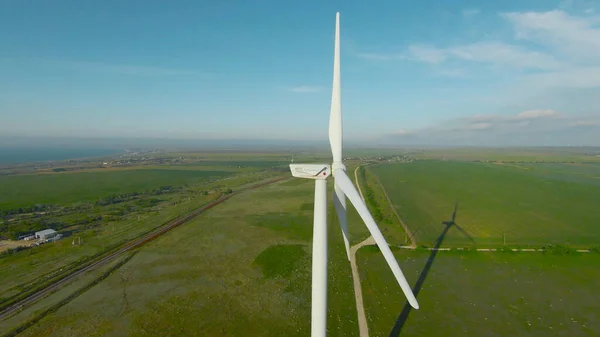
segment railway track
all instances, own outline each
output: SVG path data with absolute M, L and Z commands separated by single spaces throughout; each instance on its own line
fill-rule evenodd
M 204 212 L 245 191 L 257 188 L 283 180 L 290 179 L 287 177 L 283 177 L 261 182 L 223 196 L 185 215 L 172 220 L 161 226 L 145 234 L 138 238 L 128 242 L 123 245 L 108 252 L 105 255 L 98 257 L 82 268 L 76 270 L 62 278 L 7 307 L 0 312 L 0 320 L 4 320 L 46 296 L 85 273 L 114 259 L 128 251 L 139 247 L 153 240 L 174 228 L 179 226 Z

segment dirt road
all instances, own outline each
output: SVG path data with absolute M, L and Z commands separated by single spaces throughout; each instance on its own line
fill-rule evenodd
M 356 252 L 363 246 L 376 244 L 371 235 L 368 238 L 350 248 L 350 261 L 353 279 L 353 283 L 355 295 L 355 300 L 357 309 L 358 321 L 360 337 L 368 337 L 368 326 L 365 313 L 360 278 L 356 261 Z M 355 184 L 364 203 L 365 200 L 358 179 L 357 173 L 359 166 L 354 170 L 355 180 Z

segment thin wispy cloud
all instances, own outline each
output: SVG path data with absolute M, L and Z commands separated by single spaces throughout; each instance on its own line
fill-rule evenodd
M 504 13 L 500 15 L 510 22 L 513 26 L 517 39 L 530 41 L 551 47 L 554 51 L 572 59 L 574 61 L 594 61 L 598 62 L 597 57 L 600 53 L 600 17 L 594 16 L 573 16 L 563 11 L 553 10 L 555 11 L 544 12 Z
M 435 64 L 439 64 L 447 60 L 454 60 L 485 64 L 495 67 L 502 68 L 533 69 L 551 69 L 559 67 L 560 64 L 554 57 L 535 51 L 528 50 L 520 47 L 497 41 L 490 41 L 488 42 L 478 42 L 466 45 L 454 46 L 443 48 L 439 48 L 428 46 L 412 45 L 408 47 L 408 59 L 416 61 Z
M 437 64 L 443 62 L 448 56 L 445 51 L 439 49 L 434 47 L 423 45 L 412 45 L 408 47 L 408 54 L 407 58 L 424 62 L 428 63 Z
M 381 61 L 385 61 L 405 58 L 405 55 L 401 54 L 387 53 L 358 53 L 357 56 L 364 59 L 370 60 Z
M 544 12 L 521 12 L 499 13 L 500 17 L 514 30 L 514 39 L 509 41 L 485 40 L 460 45 L 438 46 L 427 44 L 410 44 L 401 53 L 364 53 L 357 55 L 363 59 L 378 60 L 414 61 L 438 65 L 453 61 L 463 62 L 464 64 L 475 63 L 489 65 L 491 69 L 501 70 L 508 68 L 523 70 L 545 70 L 545 72 L 537 73 L 533 79 L 550 84 L 565 83 L 577 87 L 589 85 L 594 86 L 600 83 L 600 41 L 600 16 L 575 16 L 559 10 Z M 524 45 L 523 42 L 533 43 L 544 48 Z
M 465 78 L 469 76 L 468 72 L 464 69 L 442 68 L 444 69 L 437 69 L 434 73 L 434 74 L 442 77 L 457 78 Z
M 562 115 L 558 112 L 553 110 L 547 109 L 538 109 L 536 110 L 532 110 L 524 111 L 516 115 L 514 119 L 522 120 L 525 119 L 552 118 L 561 117 Z
M 308 85 L 302 85 L 294 87 L 288 89 L 288 91 L 296 93 L 311 93 L 320 92 L 324 90 L 324 86 Z
M 491 128 L 493 124 L 488 122 L 487 123 L 481 122 L 478 122 L 474 123 L 468 124 L 463 127 L 463 129 L 468 130 L 486 130 Z
M 572 116 L 548 109 L 537 109 L 520 112 L 516 114 L 506 115 L 482 114 L 456 118 L 442 121 L 438 124 L 423 128 L 409 130 L 405 129 L 389 134 L 387 138 L 396 139 L 401 142 L 456 141 L 460 140 L 461 144 L 481 145 L 493 139 L 495 142 L 502 141 L 510 143 L 514 139 L 540 138 L 549 137 L 558 134 L 569 137 L 573 141 L 577 140 L 580 132 L 586 132 L 587 139 L 600 139 L 600 114 L 593 116 Z
M 175 69 L 149 66 L 129 65 L 119 65 L 94 62 L 74 62 L 68 65 L 72 70 L 88 72 L 104 73 L 125 75 L 138 76 L 165 76 L 188 75 L 205 75 L 207 74 L 199 71 L 182 69 Z
M 465 17 L 469 17 L 474 16 L 480 13 L 480 10 L 478 9 L 465 9 L 462 11 L 462 15 Z
M 479 90 L 474 100 L 486 100 L 487 109 L 491 111 L 502 111 L 503 114 L 474 115 L 467 118 L 448 121 L 443 125 L 417 130 L 407 130 L 405 134 L 394 133 L 396 137 L 419 137 L 429 134 L 442 141 L 438 133 L 465 132 L 460 137 L 473 140 L 489 133 L 508 135 L 518 132 L 525 140 L 527 132 L 538 135 L 559 135 L 565 139 L 577 140 L 580 132 L 584 132 L 588 140 L 600 141 L 600 117 L 584 117 L 580 114 L 591 113 L 600 114 L 596 107 L 600 106 L 600 16 L 587 4 L 573 2 L 560 9 L 541 11 L 505 12 L 496 13 L 502 28 L 495 23 L 486 25 L 487 29 L 502 30 L 502 34 L 488 34 L 466 35 L 453 40 L 466 41 L 460 44 L 428 41 L 416 41 L 403 47 L 396 45 L 391 53 L 368 54 L 373 61 L 398 62 L 416 62 L 425 65 L 429 76 L 447 77 L 467 88 L 472 85 L 483 83 L 487 88 Z M 549 107 L 544 109 L 525 109 L 510 112 L 509 107 L 530 107 L 538 105 Z M 466 9 L 463 13 L 465 25 L 470 26 L 470 21 Z M 592 135 L 592 131 L 598 132 L 597 136 Z M 482 26 L 480 22 L 472 25 Z
M 359 54 L 358 56 L 365 59 L 381 61 L 400 60 L 408 60 L 438 65 L 450 60 L 478 63 L 501 69 L 507 68 L 526 69 L 554 69 L 559 67 L 560 63 L 552 56 L 540 52 L 528 50 L 524 48 L 497 41 L 490 41 L 488 42 L 478 42 L 466 45 L 454 46 L 440 48 L 429 45 L 410 45 L 404 53 L 367 53 Z
M 572 122 L 568 125 L 570 126 L 577 127 L 587 127 L 600 126 L 600 120 L 578 120 L 576 121 Z

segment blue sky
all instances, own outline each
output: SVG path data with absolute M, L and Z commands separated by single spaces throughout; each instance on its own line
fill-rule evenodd
M 325 139 L 327 135 L 332 67 L 335 11 L 341 12 L 342 96 L 345 140 L 402 143 L 485 145 L 600 145 L 600 3 L 596 1 L 375 1 L 142 1 L 30 1 L 0 0 L 0 134 L 87 137 L 124 137 L 299 139 Z

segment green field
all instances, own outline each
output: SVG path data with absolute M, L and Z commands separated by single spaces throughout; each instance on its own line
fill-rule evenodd
M 24 332 L 23 336 L 77 335 L 95 333 L 101 335 L 126 333 L 132 336 L 211 336 L 216 335 L 307 336 L 310 330 L 310 253 L 313 182 L 300 180 L 290 180 L 242 193 L 144 247 L 120 270 Z M 593 335 L 600 332 L 597 322 L 599 309 L 594 297 L 593 280 L 600 276 L 597 268 L 600 258 L 597 254 L 560 256 L 537 253 L 477 253 L 439 252 L 425 274 L 418 297 L 422 309 L 411 312 L 402 327 L 402 336 L 438 336 L 489 335 L 566 336 Z M 388 336 L 406 301 L 377 248 L 367 247 L 359 251 L 358 260 L 371 336 Z M 358 336 L 358 330 L 351 274 L 332 207 L 329 209 L 329 261 L 328 336 Z M 411 284 L 415 286 L 432 252 L 395 252 L 397 258 Z M 351 207 L 349 217 L 352 242 L 357 243 L 369 235 Z
M 35 224 L 35 230 L 51 227 L 67 237 L 54 243 L 32 248 L 10 255 L 0 256 L 0 305 L 21 292 L 39 286 L 51 278 L 91 257 L 124 242 L 131 240 L 175 218 L 191 211 L 218 197 L 223 190 L 238 188 L 275 175 L 271 172 L 260 172 L 256 170 L 242 173 L 218 171 L 203 171 L 193 167 L 144 168 L 96 172 L 3 176 L 1 181 L 11 186 L 12 195 L 18 196 L 26 205 L 27 195 L 39 196 L 35 203 L 50 197 L 60 203 L 77 202 L 72 205 L 66 205 L 41 214 L 19 214 L 0 226 L 0 235 L 27 227 L 26 223 Z M 108 205 L 99 205 L 84 201 L 88 198 L 94 201 L 101 195 L 110 195 L 135 191 L 149 191 L 166 185 L 186 187 L 180 190 L 175 188 L 167 193 L 139 195 Z M 72 245 L 82 239 L 83 245 Z M 3 200 L 13 200 L 2 194 Z
M 420 305 L 420 310 L 407 310 L 404 297 L 387 266 L 378 253 L 365 249 L 360 252 L 358 260 L 361 277 L 370 336 L 526 336 L 600 336 L 600 305 L 597 300 L 598 292 L 596 280 L 600 277 L 600 254 L 590 254 L 571 256 L 545 255 L 541 253 L 476 253 L 440 252 L 436 255 L 429 252 L 396 252 L 396 257 L 402 264 L 410 284 L 416 285 L 419 278 L 421 287 L 417 297 Z M 430 268 L 426 269 L 427 261 L 431 261 Z
M 126 292 L 127 304 L 123 298 L 123 282 L 119 271 L 25 332 L 23 336 L 41 336 L 70 333 L 75 335 L 96 330 L 111 334 L 127 327 L 128 334 L 136 336 L 211 336 L 215 335 L 288 336 L 307 336 L 310 330 L 310 244 L 312 229 L 312 210 L 304 206 L 312 202 L 314 184 L 308 181 L 283 182 L 241 194 L 144 247 L 126 266 L 128 280 Z M 330 217 L 330 301 L 329 324 L 331 335 L 353 335 L 357 330 L 351 276 L 338 225 Z M 351 212 L 352 228 L 358 225 L 355 212 Z M 356 235 L 355 241 L 362 239 Z
M 0 176 L 0 190 L 4 192 L 0 194 L 0 208 L 13 208 L 33 205 L 37 203 L 64 204 L 85 201 L 93 201 L 113 194 L 137 191 L 141 192 L 167 185 L 179 186 L 197 184 L 212 178 L 222 178 L 231 174 L 230 172 L 216 171 L 175 170 L 166 168 L 164 169 L 118 170 L 102 172 L 87 172 L 29 175 Z
M 458 204 L 455 222 L 481 246 L 502 245 L 504 234 L 507 245 L 531 245 L 538 246 L 551 243 L 587 247 L 598 245 L 600 241 L 600 210 L 597 206 L 600 202 L 600 166 L 592 164 L 504 164 L 424 160 L 409 163 L 378 165 L 370 168 L 380 179 L 400 215 L 414 233 L 418 243 L 431 246 L 444 228 L 442 221 L 450 220 L 456 200 Z M 451 229 L 443 243 L 450 245 L 471 245 L 472 241 L 458 229 Z
M 23 332 L 22 336 L 91 336 L 98 335 L 163 336 L 306 336 L 310 334 L 311 254 L 314 183 L 308 180 L 290 179 L 239 194 L 137 250 L 131 260 L 103 280 Z M 600 277 L 598 253 L 558 255 L 549 253 L 472 252 L 464 251 L 441 252 L 393 250 L 411 285 L 417 289 L 420 311 L 405 310 L 405 298 L 376 246 L 359 249 L 357 261 L 361 277 L 364 302 L 371 336 L 450 336 L 594 336 L 600 334 L 600 313 L 594 281 Z M 370 207 L 391 246 L 404 245 L 406 237 L 383 192 L 387 192 L 395 209 L 415 234 L 418 245 L 433 246 L 437 238 L 445 232 L 443 244 L 456 247 L 474 245 L 482 247 L 502 246 L 504 235 L 508 246 L 539 246 L 556 243 L 586 248 L 600 244 L 600 208 L 600 166 L 595 164 L 545 163 L 504 163 L 434 160 L 418 160 L 408 163 L 370 165 L 360 179 Z M 164 194 L 147 196 L 61 215 L 61 220 L 70 223 L 85 215 L 108 214 L 112 216 L 90 225 L 74 225 L 67 229 L 84 238 L 83 246 L 73 246 L 70 238 L 0 258 L 0 301 L 83 257 L 101 252 L 108 246 L 132 238 L 214 198 L 227 189 L 238 190 L 244 185 L 282 173 L 260 162 L 263 157 L 283 167 L 282 154 L 219 154 L 198 163 L 94 172 L 1 177 L 6 178 L 64 177 L 63 186 L 78 175 L 116 175 L 95 186 L 112 194 L 167 185 L 187 187 Z M 328 336 L 359 336 L 351 272 L 332 203 L 329 204 Z M 1 324 L 0 335 L 26 322 L 108 270 L 108 265 L 87 275 Z M 348 207 L 351 244 L 356 244 L 370 235 L 352 206 Z M 57 196 L 64 203 L 98 199 L 86 192 L 88 184 L 97 184 L 87 179 L 71 192 L 79 197 Z M 442 221 L 449 220 L 458 199 L 456 224 L 446 231 Z M 150 198 L 161 199 L 151 207 L 136 207 Z M 53 190 L 27 185 L 50 196 Z M 354 182 L 354 166 L 348 162 L 348 174 Z M 216 171 L 216 176 L 202 174 Z

